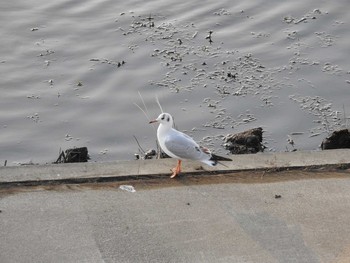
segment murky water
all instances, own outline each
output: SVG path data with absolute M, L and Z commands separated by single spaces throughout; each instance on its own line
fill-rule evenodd
M 347 0 L 327 1 L 176 1 L 129 1 L 117 3 L 113 1 L 17 1 L 0 2 L 1 37 L 0 54 L 0 163 L 7 159 L 9 165 L 31 161 L 35 163 L 51 162 L 56 159 L 60 148 L 87 146 L 93 161 L 109 161 L 119 159 L 133 159 L 138 147 L 133 134 L 144 149 L 155 148 L 155 130 L 134 103 L 142 106 L 141 94 L 152 118 L 161 113 L 154 97 L 158 96 L 164 110 L 171 113 L 175 118 L 177 127 L 218 152 L 226 152 L 221 146 L 222 136 L 260 126 L 265 130 L 265 143 L 268 151 L 282 151 L 294 149 L 287 141 L 289 137 L 295 142 L 294 147 L 299 150 L 317 149 L 323 138 L 331 131 L 346 126 L 350 115 L 350 27 L 349 4 Z

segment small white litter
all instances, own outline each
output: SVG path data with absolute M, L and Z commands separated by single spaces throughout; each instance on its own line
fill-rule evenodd
M 135 189 L 133 186 L 129 185 L 121 185 L 120 184 L 119 189 L 127 191 L 132 193 L 137 191 Z

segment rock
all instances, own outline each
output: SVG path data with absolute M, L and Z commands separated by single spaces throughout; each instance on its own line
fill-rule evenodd
M 152 159 L 154 158 L 156 159 L 171 158 L 161 150 L 159 148 L 157 151 L 153 149 L 150 149 L 145 152 L 137 153 L 134 154 L 136 160 L 143 160 Z
M 230 134 L 225 137 L 225 142 L 224 147 L 228 150 L 233 154 L 244 154 L 262 152 L 264 151 L 265 146 L 262 145 L 262 141 L 263 137 L 262 138 L 263 129 L 260 127 L 256 128 L 254 128 L 240 133 L 234 134 Z
M 157 152 L 155 151 L 157 150 L 151 149 L 146 152 L 145 153 L 144 159 L 152 159 L 153 156 L 156 156 Z
M 55 163 L 70 163 L 83 162 L 87 162 L 90 158 L 88 154 L 88 150 L 87 147 L 79 147 L 81 148 L 76 148 L 68 149 L 64 152 L 62 151 L 59 156 Z
M 321 145 L 322 150 L 331 149 L 337 149 L 346 148 L 350 148 L 350 131 L 347 129 L 341 129 L 343 130 L 334 131 L 331 135 L 324 139 Z

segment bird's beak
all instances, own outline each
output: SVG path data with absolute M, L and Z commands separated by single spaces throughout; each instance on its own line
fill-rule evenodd
M 159 122 L 156 120 L 151 120 L 149 123 L 149 124 Z

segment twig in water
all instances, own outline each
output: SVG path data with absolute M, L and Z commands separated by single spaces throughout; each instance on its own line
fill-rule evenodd
M 138 91 L 139 96 L 143 104 L 145 111 L 147 114 L 146 116 L 148 116 L 148 120 L 150 120 L 149 115 L 149 113 L 146 105 L 142 96 L 140 92 Z
M 347 121 L 346 112 L 345 111 L 345 107 L 343 103 L 343 108 L 344 122 L 345 128 L 348 128 Z
M 148 114 L 147 115 L 148 111 L 147 108 L 143 99 L 140 92 L 138 92 L 144 107 L 145 107 L 145 110 L 144 110 L 136 103 L 133 104 L 136 106 L 143 112 L 149 122 L 151 120 Z
M 66 161 L 66 157 L 63 151 L 62 152 L 60 147 L 59 157 L 58 158 L 54 163 L 55 164 L 61 163 L 65 163 Z
M 161 111 L 162 114 L 164 112 L 159 101 L 159 99 L 157 95 L 156 97 L 156 101 Z
M 148 120 L 149 122 L 150 120 L 150 119 L 147 115 L 146 113 L 138 104 L 134 103 L 134 105 L 138 107 L 144 114 Z
M 145 152 L 138 141 L 135 135 L 133 135 L 134 138 L 139 147 L 139 148 L 144 155 L 145 153 Z

